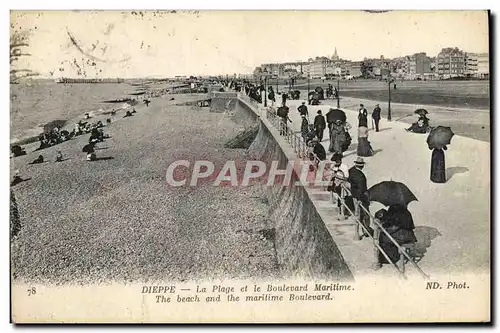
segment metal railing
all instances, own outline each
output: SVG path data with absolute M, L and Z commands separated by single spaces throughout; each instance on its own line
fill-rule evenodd
M 400 245 L 382 225 L 379 219 L 375 218 L 358 200 L 354 200 L 354 213 L 348 206 L 345 199 L 346 195 L 351 196 L 350 190 L 345 184 L 341 184 L 341 196 L 332 191 L 332 204 L 339 200 L 341 205 L 339 214 L 344 218 L 344 208 L 354 217 L 355 225 L 354 236 L 355 240 L 361 240 L 360 229 L 371 238 L 374 246 L 373 268 L 377 269 L 381 267 L 379 256 L 380 252 L 401 278 L 406 279 L 406 272 L 405 261 L 409 262 L 426 280 L 430 277 L 424 272 L 407 252 L 410 248 L 406 244 Z M 254 105 L 279 132 L 280 136 L 284 137 L 294 150 L 299 158 L 310 160 L 314 170 L 318 170 L 320 163 L 324 162 L 319 159 L 317 155 L 309 151 L 306 143 L 300 132 L 295 132 L 282 117 L 278 116 L 275 107 L 269 107 L 265 108 L 256 101 L 250 98 L 245 94 L 241 92 L 240 97 Z M 399 265 L 393 262 L 389 256 L 380 245 L 379 240 L 381 231 L 399 251 Z M 361 220 L 361 209 L 368 216 L 373 227 L 373 235 L 364 225 Z M 346 181 L 346 179 L 341 180 Z

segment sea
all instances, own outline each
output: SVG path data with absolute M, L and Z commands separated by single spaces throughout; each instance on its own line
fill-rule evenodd
M 172 84 L 160 83 L 149 83 L 137 80 L 120 83 L 85 84 L 65 84 L 57 83 L 53 80 L 46 80 L 38 79 L 10 85 L 10 141 L 14 142 L 37 135 L 42 131 L 44 125 L 55 120 L 61 120 L 69 122 L 76 122 L 84 117 L 86 113 L 104 112 L 126 107 L 126 103 L 105 103 L 105 101 L 116 99 L 135 98 L 141 100 L 141 96 L 130 95 L 147 89 L 168 87 Z

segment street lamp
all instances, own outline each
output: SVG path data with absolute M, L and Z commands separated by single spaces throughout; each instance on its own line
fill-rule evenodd
M 337 77 L 337 108 L 340 108 L 340 104 L 339 89 L 339 81 L 340 77 Z
M 307 97 L 309 100 L 310 88 L 310 73 L 308 73 L 308 93 Z
M 267 72 L 265 72 L 264 79 L 264 107 L 267 107 Z
M 390 121 L 392 120 L 391 113 L 391 85 L 393 81 L 392 77 L 389 76 L 388 81 L 388 113 L 387 120 Z

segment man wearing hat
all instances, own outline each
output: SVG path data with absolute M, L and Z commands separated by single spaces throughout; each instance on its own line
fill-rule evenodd
M 308 110 L 306 104 L 305 106 L 305 102 L 302 102 L 302 103 L 297 109 L 299 113 L 301 116 L 304 115 L 309 119 Z
M 332 163 L 333 161 L 333 166 L 331 166 L 327 177 L 330 179 L 330 183 L 328 187 L 328 191 L 335 193 L 340 197 L 346 199 L 347 194 L 341 185 L 347 185 L 346 183 L 349 172 L 348 167 L 342 161 L 342 153 L 334 153 L 331 158 Z M 341 200 L 337 198 L 337 210 L 344 218 L 347 213 L 345 209 L 342 210 Z
M 358 206 L 362 205 L 367 211 L 369 207 L 368 191 L 367 186 L 367 181 L 366 177 L 362 171 L 365 163 L 362 157 L 358 157 L 354 162 L 354 166 L 349 169 L 349 173 L 348 180 L 350 184 L 350 188 L 351 194 L 354 200 L 355 208 L 355 213 L 359 218 L 359 220 L 368 232 L 372 233 L 372 229 L 370 227 L 370 219 L 369 215 L 365 213 L 363 209 Z M 365 230 L 361 230 L 364 236 L 369 236 Z
M 381 112 L 381 108 L 380 110 L 379 104 L 376 104 L 376 105 L 373 111 L 372 116 L 373 122 L 374 120 L 376 132 L 379 132 L 379 122 L 381 118 L 380 114 Z M 373 125 L 372 128 L 373 130 Z
M 318 109 L 317 114 L 314 120 L 314 126 L 317 138 L 321 142 L 323 138 L 324 131 L 326 127 L 326 123 L 325 118 L 322 114 L 322 111 Z

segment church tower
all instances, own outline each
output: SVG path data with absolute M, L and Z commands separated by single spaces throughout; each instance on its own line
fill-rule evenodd
M 336 47 L 335 46 L 335 51 L 333 57 L 332 55 L 332 60 L 339 60 L 339 56 L 338 56 Z

